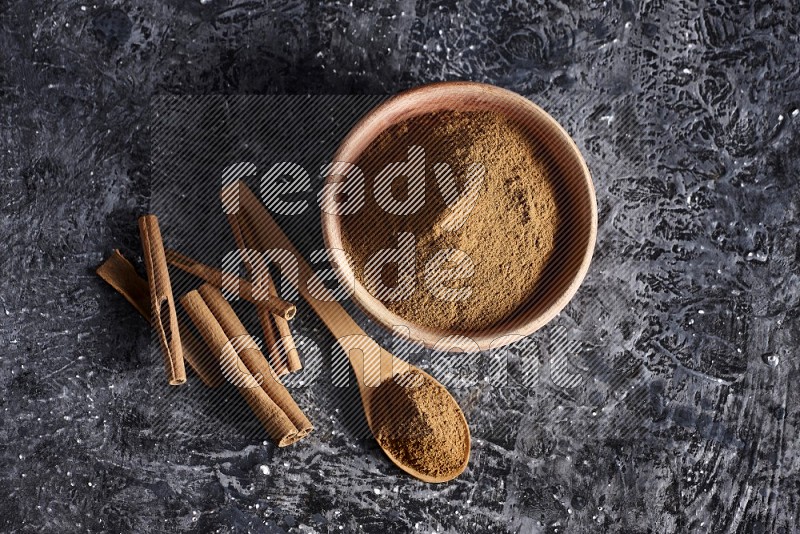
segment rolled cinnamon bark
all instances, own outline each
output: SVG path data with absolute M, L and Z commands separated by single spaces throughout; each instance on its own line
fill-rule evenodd
M 262 331 L 264 335 L 264 339 L 271 367 L 278 377 L 284 376 L 290 372 L 286 360 L 282 355 L 279 347 L 273 322 L 273 316 L 266 305 L 262 301 L 258 301 L 254 304 L 259 322 L 262 326 Z
M 219 290 L 210 284 L 203 284 L 198 291 L 203 300 L 211 311 L 229 340 L 240 340 L 241 346 L 234 345 L 241 360 L 253 376 L 260 382 L 261 386 L 272 400 L 284 411 L 300 433 L 304 436 L 313 429 L 313 425 L 303 413 L 289 393 L 272 371 L 261 352 L 252 340 L 244 326 Z
M 285 317 L 275 315 L 275 323 L 279 333 L 287 360 L 287 367 L 289 372 L 295 372 L 301 370 L 302 366 L 290 327 Z M 252 223 L 245 213 L 243 218 L 240 219 L 240 225 L 245 245 L 251 249 L 257 249 L 257 243 L 256 235 L 253 229 Z M 279 298 L 273 282 L 267 271 L 262 274 L 262 280 L 272 298 Z
M 281 353 L 274 328 L 273 320 L 273 316 L 265 304 L 259 301 L 255 304 L 256 312 L 264 334 L 264 339 L 269 357 L 270 365 L 278 377 L 284 376 L 290 372 L 286 359 Z
M 150 295 L 147 281 L 140 277 L 131 263 L 123 256 L 119 250 L 115 249 L 110 256 L 96 269 L 96 273 L 126 299 L 146 320 L 151 321 Z
M 223 330 L 228 339 L 234 341 L 241 338 L 240 346 L 236 346 L 236 351 L 250 372 L 259 382 L 271 377 L 273 372 L 260 350 L 258 350 L 254 342 L 249 342 L 249 334 L 230 305 L 220 291 L 210 284 L 206 283 L 197 290 L 205 303 Z M 256 348 L 245 348 L 244 346 Z
M 258 297 L 254 303 L 267 347 L 270 364 L 275 373 L 280 377 L 290 372 L 287 360 L 281 354 L 277 344 L 277 340 L 274 330 L 272 315 L 267 304 L 264 300 L 257 281 L 263 276 L 270 277 L 262 258 L 245 258 L 245 262 L 250 278 L 253 282 L 254 298 Z M 247 249 L 237 214 L 228 213 L 227 218 L 237 246 L 243 255 Z M 257 265 L 253 263 L 260 260 Z M 266 297 L 269 298 L 269 292 Z
M 110 257 L 97 268 L 97 274 L 128 301 L 142 316 L 146 321 L 151 322 L 151 311 L 149 287 L 146 281 L 137 274 L 134 267 L 116 248 Z M 218 366 L 211 358 L 208 352 L 191 332 L 186 324 L 179 318 L 178 322 L 184 358 L 206 386 L 214 388 L 223 382 L 223 377 Z
M 203 264 L 190 257 L 171 249 L 165 249 L 167 263 L 207 282 L 218 288 L 222 288 L 225 274 L 223 271 Z M 274 295 L 269 299 L 263 301 L 275 318 L 280 317 L 286 320 L 292 320 L 296 314 L 296 306 Z M 254 289 L 251 283 L 238 277 L 239 296 L 252 303 L 260 301 L 254 295 Z
M 146 215 L 139 218 L 138 222 L 143 250 L 143 255 L 149 288 L 151 308 L 151 320 L 164 355 L 169 385 L 180 385 L 186 382 L 186 378 L 183 354 L 177 317 L 159 225 L 156 215 Z
M 279 447 L 284 447 L 299 440 L 304 436 L 290 419 L 287 414 L 267 393 L 258 383 L 240 357 L 233 344 L 199 292 L 194 290 L 181 297 L 180 302 L 215 356 L 216 355 L 225 375 L 236 387 L 263 425 L 266 431 Z

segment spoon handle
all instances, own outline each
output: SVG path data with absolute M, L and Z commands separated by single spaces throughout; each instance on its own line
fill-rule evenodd
M 309 282 L 315 278 L 315 273 L 263 205 L 253 194 L 244 182 L 238 181 L 224 187 L 221 193 L 223 198 L 231 199 L 237 193 L 228 188 L 238 188 L 239 208 L 252 229 L 256 248 L 262 251 L 270 249 L 281 249 L 291 253 L 297 262 L 298 276 L 293 280 L 289 277 L 285 277 L 292 283 L 296 283 L 297 292 L 305 299 L 331 332 L 347 355 L 354 371 L 360 387 L 376 387 L 384 380 L 389 379 L 395 374 L 405 372 L 408 368 L 408 364 L 394 357 L 364 332 L 339 303 L 333 300 L 321 300 L 313 296 L 309 289 Z

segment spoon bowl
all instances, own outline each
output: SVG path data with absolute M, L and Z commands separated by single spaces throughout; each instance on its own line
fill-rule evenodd
M 442 390 L 444 399 L 455 406 L 465 438 L 462 448 L 464 452 L 461 462 L 457 468 L 441 476 L 432 476 L 404 463 L 378 441 L 379 446 L 394 464 L 407 473 L 425 482 L 436 483 L 446 482 L 455 478 L 465 470 L 469 460 L 471 448 L 471 439 L 469 427 L 462 411 L 453 397 L 436 379 L 422 370 L 394 356 L 384 349 L 363 332 L 357 336 L 347 336 L 339 338 L 339 344 L 346 353 L 355 374 L 368 426 L 373 434 L 377 438 L 379 430 L 375 416 L 386 406 L 381 406 L 378 391 L 380 385 L 400 375 L 415 371 Z M 346 313 L 342 308 L 342 314 Z

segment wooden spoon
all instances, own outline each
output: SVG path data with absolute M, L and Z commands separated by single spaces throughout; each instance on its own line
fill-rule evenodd
M 297 261 L 299 274 L 295 281 L 298 292 L 310 305 L 329 329 L 347 355 L 357 381 L 367 423 L 372 433 L 376 436 L 375 416 L 378 411 L 375 392 L 383 380 L 388 380 L 397 375 L 416 370 L 438 386 L 442 385 L 425 372 L 392 355 L 365 333 L 338 302 L 320 300 L 311 295 L 308 288 L 308 281 L 315 279 L 316 275 L 279 226 L 245 184 L 240 181 L 222 188 L 222 197 L 228 201 L 238 192 L 239 208 L 254 232 L 252 232 L 255 242 L 249 245 L 260 250 L 277 249 L 290 252 Z M 382 449 L 393 463 L 409 474 L 426 482 L 438 483 L 450 480 L 462 473 L 467 466 L 470 454 L 470 432 L 462 411 L 448 391 L 446 396 L 455 406 L 464 429 L 465 440 L 463 461 L 459 468 L 441 477 L 433 477 L 405 464 L 381 445 Z

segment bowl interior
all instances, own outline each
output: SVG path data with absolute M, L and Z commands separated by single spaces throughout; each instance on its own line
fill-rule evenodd
M 503 346 L 530 334 L 552 319 L 568 302 L 577 290 L 587 271 L 596 239 L 597 217 L 595 194 L 588 168 L 571 138 L 552 117 L 530 101 L 515 93 L 489 85 L 465 82 L 446 82 L 424 86 L 399 94 L 373 110 L 353 128 L 336 153 L 334 160 L 356 164 L 360 156 L 381 133 L 391 126 L 417 116 L 442 111 L 493 111 L 509 117 L 523 130 L 530 141 L 538 150 L 549 170 L 556 195 L 559 217 L 555 247 L 535 290 L 524 304 L 504 320 L 483 329 L 466 332 L 440 329 L 413 323 L 391 312 L 359 282 L 343 250 L 340 215 L 322 210 L 323 234 L 327 247 L 331 252 L 334 268 L 342 281 L 354 287 L 353 299 L 369 315 L 380 324 L 430 348 L 469 352 Z M 327 182 L 339 182 L 347 178 L 333 174 Z M 333 198 L 323 198 L 323 204 L 333 202 Z M 323 195 L 328 195 L 332 189 L 326 189 Z

